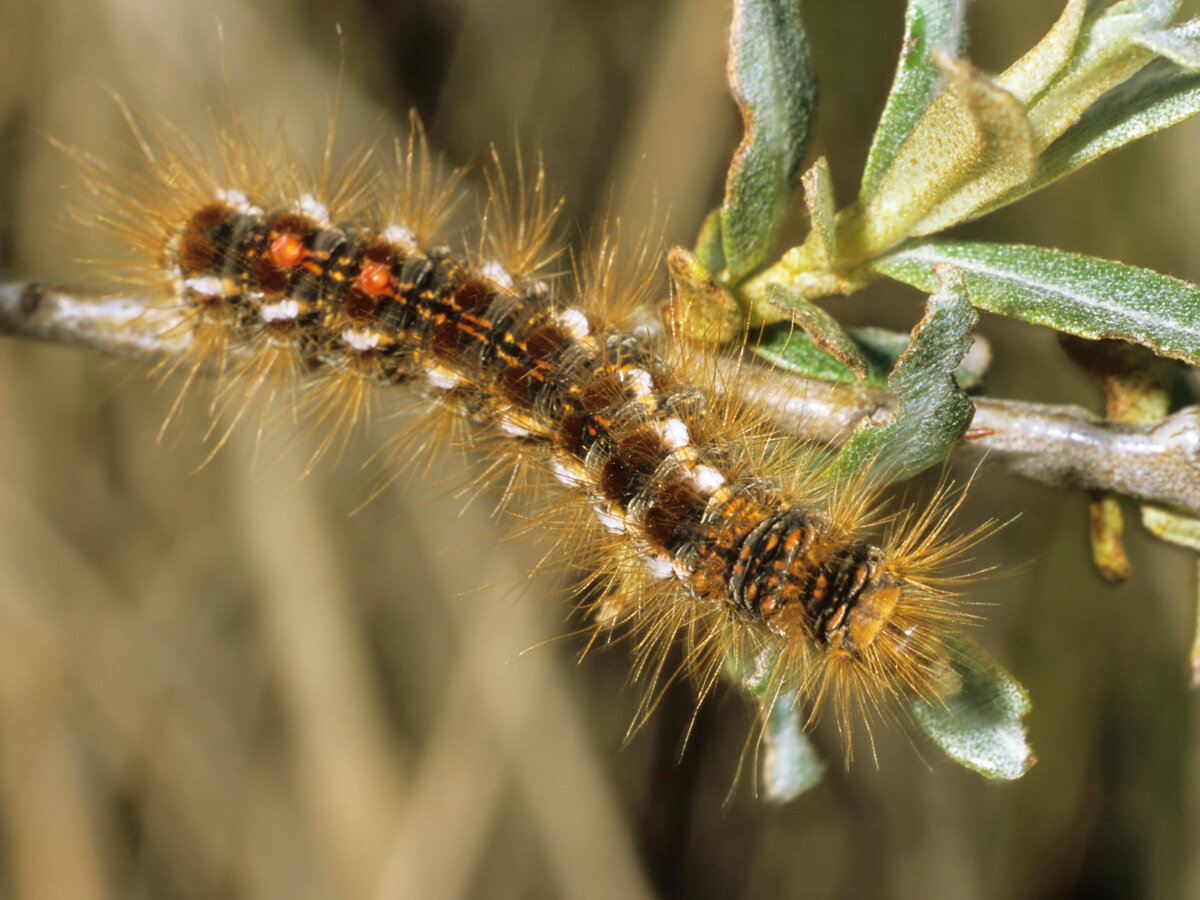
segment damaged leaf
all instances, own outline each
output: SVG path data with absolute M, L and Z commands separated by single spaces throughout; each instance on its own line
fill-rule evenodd
M 744 135 L 729 169 L 721 218 L 721 235 L 730 279 L 735 282 L 758 267 L 766 258 L 777 237 L 798 182 L 816 101 L 816 85 L 812 71 L 798 0 L 739 0 L 735 2 L 728 68 L 729 86 L 743 118 Z
M 827 477 L 846 478 L 868 467 L 876 470 L 882 478 L 904 479 L 944 459 L 963 436 L 974 413 L 974 406 L 952 376 L 970 347 L 975 318 L 961 276 L 950 267 L 939 267 L 936 276 L 942 285 L 928 300 L 925 316 L 913 331 L 909 346 L 888 378 L 888 386 L 897 396 L 896 411 L 884 422 L 861 421 L 826 473 Z

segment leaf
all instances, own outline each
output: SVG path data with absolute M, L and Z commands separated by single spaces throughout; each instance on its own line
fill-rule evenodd
M 1143 505 L 1141 509 L 1143 526 L 1154 535 L 1164 541 L 1200 552 L 1200 518 L 1180 514 L 1166 508 L 1150 505 Z M 1198 590 L 1195 632 L 1189 658 L 1191 687 L 1200 689 L 1200 590 Z
M 1030 179 L 1037 168 L 1034 135 L 1021 102 L 965 62 L 936 54 L 933 61 L 947 74 L 947 86 L 929 105 L 868 200 L 861 199 L 838 216 L 838 234 L 843 256 L 852 259 L 869 258 L 913 235 L 927 234 L 974 217 L 992 202 Z
M 1156 60 L 1116 88 L 1105 94 L 1083 114 L 1079 120 L 1042 152 L 1033 179 L 988 205 L 986 212 L 1009 204 L 1078 169 L 1105 154 L 1186 119 L 1200 111 L 1200 73 L 1180 69 L 1166 60 Z
M 835 215 L 836 211 L 833 189 L 832 178 L 826 157 L 822 156 L 802 177 L 805 204 L 809 214 L 811 231 L 813 235 L 818 259 L 826 262 L 837 258 L 835 224 Z
M 964 167 L 965 181 L 957 189 L 942 196 L 933 208 L 917 222 L 909 233 L 916 235 L 930 234 L 974 217 L 994 198 L 1029 180 L 1037 169 L 1034 136 L 1023 106 L 1013 95 L 979 73 L 967 63 L 945 60 L 943 64 L 949 73 L 952 96 L 971 118 L 974 157 Z M 942 140 L 953 139 L 955 134 L 951 131 L 940 136 Z M 945 152 L 936 146 L 926 149 Z
M 851 329 L 848 333 L 857 346 L 866 366 L 865 376 L 860 380 L 856 372 L 821 349 L 812 339 L 788 323 L 771 326 L 765 330 L 755 348 L 756 354 L 780 369 L 822 381 L 845 383 L 860 383 L 867 386 L 885 387 L 887 375 L 899 354 L 891 355 L 884 350 L 864 344 L 858 333 L 867 329 Z M 907 346 L 908 335 L 897 335 L 902 347 Z
M 787 323 L 770 326 L 764 330 L 754 346 L 756 354 L 779 369 L 822 381 L 851 384 L 857 383 L 865 387 L 886 387 L 888 374 L 907 349 L 912 335 L 876 327 L 849 328 L 844 331 L 853 343 L 865 366 L 865 373 L 861 379 L 856 371 L 829 354 L 808 336 Z M 962 362 L 954 372 L 955 379 L 963 390 L 970 392 L 981 387 L 992 358 L 990 345 L 983 337 L 977 335 Z
M 736 151 L 728 173 L 721 217 L 721 231 L 730 278 L 736 282 L 764 262 L 775 241 L 799 179 L 816 101 L 816 90 L 798 0 L 735 0 L 728 69 L 730 89 L 742 115 L 745 136 Z
M 1164 57 L 1179 66 L 1193 70 L 1200 70 L 1200 18 L 1193 19 L 1174 28 L 1144 31 L 1134 38 L 1135 42 Z
M 911 709 L 917 723 L 946 754 L 962 765 L 992 779 L 1012 780 L 1023 775 L 1037 761 L 1028 743 L 1021 720 L 1030 708 L 1030 701 L 1023 687 L 976 643 L 957 634 L 944 638 L 951 651 L 951 667 L 960 684 L 959 689 L 939 702 L 913 699 Z
M 860 422 L 825 474 L 830 477 L 848 477 L 870 466 L 885 478 L 898 480 L 908 477 L 942 460 L 962 437 L 974 413 L 974 405 L 954 380 L 953 374 L 971 345 L 970 331 L 976 321 L 962 279 L 951 267 L 939 267 L 937 274 L 941 286 L 928 300 L 925 316 L 914 329 L 909 346 L 888 378 L 888 386 L 897 396 L 897 409 L 884 423 Z
M 945 78 L 933 60 L 933 52 L 938 51 L 952 58 L 962 57 L 966 51 L 966 0 L 910 0 L 906 9 L 904 41 L 892 87 L 873 140 L 864 172 L 860 195 L 864 200 L 874 195 L 896 156 L 930 103 L 941 91 Z
M 1129 341 L 1150 348 L 1160 355 L 1200 364 L 1200 287 L 1156 272 L 1101 259 L 1032 246 L 929 240 L 911 244 L 871 263 L 872 270 L 929 291 L 939 283 L 934 271 L 942 264 L 953 266 L 963 274 L 971 303 L 979 308 L 1090 339 L 1106 338 Z
M 835 318 L 822 308 L 807 300 L 798 292 L 776 285 L 768 293 L 768 301 L 785 319 L 801 328 L 816 346 L 853 372 L 860 381 L 867 376 L 868 364 L 857 344 L 845 332 Z
M 880 360 L 886 375 L 907 349 L 911 335 L 875 327 L 850 328 L 848 332 L 871 363 Z M 991 346 L 983 336 L 975 335 L 969 349 L 954 374 L 955 380 L 964 391 L 971 391 L 981 387 L 992 360 Z
M 886 172 L 874 175 L 869 206 L 864 196 L 846 218 L 844 243 L 861 256 L 884 250 L 903 237 L 930 234 L 1012 202 L 1110 149 L 1178 120 L 1184 113 L 1176 102 L 1109 146 L 1075 157 L 1077 139 L 1140 114 L 1125 102 L 1138 97 L 1124 85 L 1145 83 L 1138 75 L 1161 54 L 1186 67 L 1200 64 L 1200 19 L 1166 29 L 1179 4 L 1173 0 L 1134 0 L 1108 5 L 1089 0 L 1069 0 L 1059 19 L 1039 44 L 993 81 L 976 75 L 962 62 L 946 62 L 933 52 L 931 60 L 947 69 L 951 89 L 932 100 L 905 142 L 895 151 Z M 957 107 L 968 110 L 977 127 L 975 136 L 961 128 Z M 1160 79 L 1168 71 L 1159 66 L 1154 69 Z M 1169 78 L 1177 90 L 1184 84 Z M 1086 118 L 1088 128 L 1076 131 Z
M 938 84 L 931 69 L 940 67 L 948 76 L 948 87 L 923 100 L 922 113 L 896 129 L 890 104 L 868 163 L 859 200 L 839 218 L 839 235 L 846 259 L 864 259 L 886 250 L 905 238 L 931 234 L 1013 202 L 1109 150 L 1171 124 L 1197 111 L 1190 78 L 1179 78 L 1175 65 L 1200 74 L 1200 18 L 1167 28 L 1180 4 L 1175 0 L 1128 0 L 1111 4 L 1090 0 L 1070 0 L 1048 34 L 1028 53 L 992 81 L 944 51 L 930 50 L 917 57 L 925 88 Z M 909 5 L 910 27 L 915 25 L 916 2 Z M 921 41 L 913 42 L 906 53 L 917 53 Z M 1149 67 L 1152 79 L 1141 75 Z
M 1030 105 L 1029 116 L 1036 134 L 1039 152 L 1065 132 L 1104 94 L 1127 80 L 1153 59 L 1154 55 L 1133 40 L 1142 31 L 1160 25 L 1174 13 L 1159 3 L 1128 0 L 1098 12 L 1093 8 L 1078 33 L 1075 47 L 1066 65 Z
M 776 644 L 761 647 L 746 656 L 736 650 L 726 654 L 723 674 L 749 695 L 766 718 L 762 734 L 762 752 L 760 774 L 764 799 L 779 803 L 788 802 L 818 782 L 823 775 L 825 767 L 803 730 L 799 700 L 796 691 L 778 691 L 773 675 L 780 658 L 780 647 Z
M 1063 12 L 1052 28 L 1037 45 L 996 78 L 996 83 L 1011 93 L 1023 103 L 1027 104 L 1043 91 L 1048 83 L 1070 61 L 1079 38 L 1090 3 L 1089 0 L 1069 0 Z
M 824 774 L 825 766 L 804 731 L 800 719 L 800 711 L 794 692 L 786 692 L 777 697 L 771 705 L 763 733 L 761 780 L 764 799 L 771 802 L 782 803 L 790 801 L 818 783 Z

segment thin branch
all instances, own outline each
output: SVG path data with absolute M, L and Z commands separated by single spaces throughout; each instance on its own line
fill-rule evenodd
M 1159 504 L 1200 516 L 1200 407 L 1188 406 L 1152 426 L 1127 425 L 1106 420 L 1080 407 L 974 397 L 976 410 L 966 439 L 955 452 L 956 458 L 981 461 L 1059 489 L 1104 491 L 1124 495 L 1136 501 Z M 858 422 L 867 417 L 878 421 L 892 414 L 895 398 L 884 389 L 829 383 L 762 369 L 744 376 L 738 390 L 745 398 L 766 406 L 780 426 L 831 444 L 844 440 Z
M 34 282 L 0 282 L 0 334 L 95 350 L 111 355 L 145 358 L 165 357 L 181 353 L 188 344 L 188 335 L 180 327 L 182 317 L 169 310 L 159 309 L 136 297 L 99 297 L 85 293 L 54 289 Z
M 1107 421 L 1079 407 L 978 398 L 970 431 L 955 455 L 966 460 L 979 460 L 1055 488 L 1113 492 L 1138 501 L 1163 505 L 1200 516 L 1200 407 L 1186 407 L 1153 426 L 1134 426 Z M 47 288 L 31 282 L 0 283 L 0 333 L 146 359 L 179 354 L 187 344 L 187 336 L 177 315 L 132 297 L 97 298 L 74 292 Z M 764 405 L 783 428 L 831 444 L 845 439 L 862 418 L 883 419 L 892 413 L 894 398 L 886 390 L 823 382 L 773 370 L 749 369 L 730 361 L 730 374 L 743 398 Z

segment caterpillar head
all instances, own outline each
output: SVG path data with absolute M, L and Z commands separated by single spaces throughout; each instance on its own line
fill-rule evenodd
M 938 592 L 891 569 L 884 551 L 872 546 L 830 579 L 832 590 L 809 598 L 811 639 L 794 661 L 803 671 L 801 679 L 814 716 L 828 705 L 847 740 L 848 758 L 850 753 L 849 736 L 855 722 L 868 721 L 873 713 L 893 722 L 904 717 L 901 711 L 914 696 L 932 700 L 940 695 L 942 679 L 947 670 L 947 649 L 942 637 L 948 624 L 962 617 L 954 612 L 954 597 L 946 592 Z
M 861 572 L 860 578 L 865 584 L 820 623 L 818 639 L 833 651 L 859 656 L 871 647 L 880 635 L 893 625 L 892 621 L 903 592 L 902 584 L 883 570 L 878 570 L 872 560 Z

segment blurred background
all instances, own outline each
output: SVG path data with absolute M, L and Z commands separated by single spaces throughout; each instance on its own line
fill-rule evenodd
M 157 390 L 138 365 L 62 348 L 0 341 L 0 896 L 19 898 L 761 897 L 1200 897 L 1200 698 L 1184 684 L 1195 602 L 1193 558 L 1146 539 L 1129 515 L 1135 577 L 1119 588 L 1103 583 L 1088 559 L 1085 501 L 984 469 L 961 520 L 1020 517 L 981 551 L 1007 575 L 974 591 L 988 622 L 974 634 L 1033 694 L 1029 731 L 1040 761 L 1019 783 L 991 784 L 947 761 L 923 739 L 878 733 L 878 758 L 843 772 L 837 731 L 822 725 L 813 737 L 832 764 L 821 786 L 784 808 L 757 801 L 749 772 L 736 777 L 751 719 L 743 699 L 729 691 L 703 706 L 681 757 L 694 700 L 688 684 L 673 688 L 650 723 L 626 741 L 638 698 L 621 645 L 578 659 L 584 641 L 555 579 L 527 577 L 544 547 L 504 537 L 483 501 L 465 508 L 453 495 L 458 458 L 391 489 L 355 515 L 371 477 L 359 467 L 394 426 L 388 420 L 302 481 L 306 453 L 285 433 L 257 450 L 246 428 L 205 468 L 202 421 L 185 421 L 155 442 L 174 391 Z M 565 196 L 564 234 L 575 246 L 609 207 L 639 223 L 668 211 L 667 241 L 689 245 L 705 212 L 716 204 L 740 124 L 724 89 L 727 0 L 207 0 L 44 0 L 0 3 L 0 274 L 67 281 L 87 271 L 77 260 L 112 253 L 101 237 L 63 225 L 84 197 L 78 173 L 47 135 L 111 161 L 130 158 L 128 131 L 107 91 L 117 91 L 140 115 L 203 137 L 226 92 L 252 125 L 288 132 L 302 157 L 314 158 L 338 90 L 339 26 L 346 46 L 341 134 L 347 146 L 396 131 L 417 108 L 435 145 L 452 163 L 484 162 L 490 143 L 541 148 L 551 185 Z M 1094 253 L 1200 281 L 1200 122 L 1193 121 L 1112 156 L 962 233 Z M 899 49 L 902 3 L 862 0 L 852 4 L 805 4 L 822 96 L 813 152 L 830 156 L 840 205 L 851 199 Z M 996 346 L 991 395 L 1100 408 L 1096 390 L 1068 365 L 1051 332 L 984 315 L 982 330 Z M 973 59 L 997 71 L 1034 43 L 1060 11 L 1045 0 L 978 0 L 973 9 Z M 847 321 L 907 328 L 921 315 L 919 295 L 881 286 L 834 308 Z

